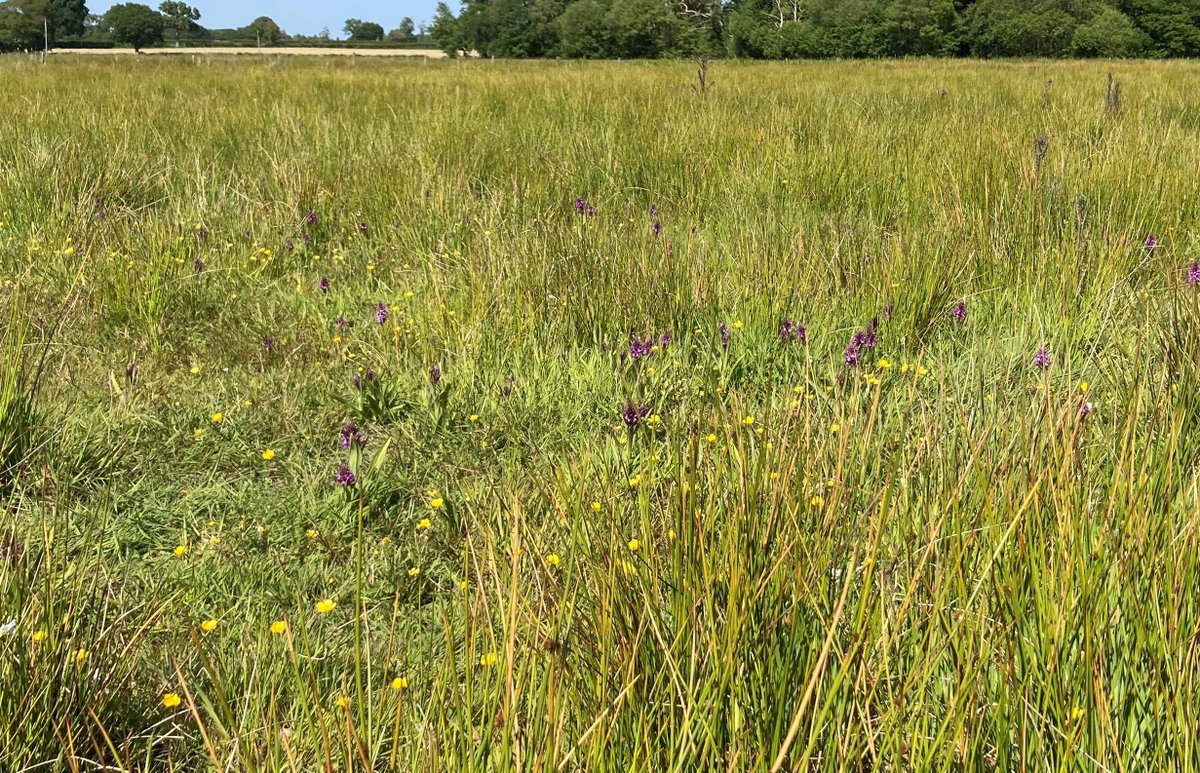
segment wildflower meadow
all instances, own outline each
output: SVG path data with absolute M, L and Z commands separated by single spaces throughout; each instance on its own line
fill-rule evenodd
M 0 60 L 0 757 L 3 771 L 1078 771 L 1195 770 L 1200 764 L 1200 118 L 1198 62 L 713 62 L 702 90 L 689 62 L 526 62 L 180 57 Z

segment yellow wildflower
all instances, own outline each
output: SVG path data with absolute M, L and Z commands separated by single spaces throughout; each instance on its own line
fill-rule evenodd
M 216 619 L 206 619 L 200 623 L 200 629 L 205 633 L 210 633 L 216 629 L 218 622 Z
M 161 698 L 161 705 L 165 708 L 171 709 L 180 705 L 181 699 L 179 695 L 173 692 L 168 692 Z
M 393 679 L 391 683 L 391 688 L 396 691 L 402 690 L 408 687 L 406 678 L 397 676 Z
M 269 629 L 272 634 L 281 635 L 285 633 L 287 629 L 287 623 L 283 620 L 276 620 L 270 624 Z
M 275 456 L 275 450 L 268 448 L 262 452 L 261 457 L 264 461 L 271 461 Z
M 315 611 L 320 614 L 326 614 L 332 611 L 336 606 L 336 602 L 331 599 L 323 599 L 315 603 Z

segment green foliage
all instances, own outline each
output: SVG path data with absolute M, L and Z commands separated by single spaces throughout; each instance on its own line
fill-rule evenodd
M 1128 17 L 1114 8 L 1103 6 L 1093 18 L 1076 28 L 1071 41 L 1071 51 L 1074 55 L 1088 57 L 1123 58 L 1134 57 L 1144 54 L 1150 44 L 1148 35 L 1136 27 Z
M 198 27 L 197 22 L 201 16 L 200 11 L 179 0 L 163 0 L 159 7 L 160 12 L 166 17 L 168 27 L 172 30 L 177 45 L 184 35 L 195 31 Z
M 432 39 L 439 48 L 449 56 L 456 56 L 460 53 L 469 50 L 462 24 L 458 20 L 445 2 L 439 2 L 429 28 L 429 33 Z
M 1149 50 L 1153 55 L 1163 57 L 1200 57 L 1200 4 L 1192 0 L 1119 0 L 1119 9 L 1132 19 L 1137 27 L 1147 34 L 1150 39 Z
M 272 18 L 261 15 L 251 22 L 245 29 L 247 36 L 263 44 L 270 45 L 281 41 L 288 36 Z
M 679 53 L 686 38 L 687 24 L 672 12 L 668 6 L 659 0 L 623 0 L 611 4 L 606 17 L 607 36 L 612 42 L 613 50 L 628 58 L 656 58 Z
M 346 19 L 343 30 L 350 40 L 357 41 L 374 41 L 383 40 L 385 36 L 384 28 L 378 23 L 353 19 Z
M 410 42 L 416 39 L 415 22 L 409 17 L 403 17 L 397 28 L 389 32 L 387 36 L 389 39 L 398 42 Z
M 607 17 L 609 6 L 604 0 L 576 0 L 567 6 L 561 16 L 556 20 L 558 45 L 555 51 L 556 55 L 571 58 L 598 59 L 610 56 L 611 46 Z
M 63 38 L 82 34 L 88 13 L 83 0 L 4 0 L 0 5 L 0 51 L 18 49 L 41 49 L 45 44 L 45 37 L 48 32 L 51 46 Z
M 102 24 L 117 42 L 130 45 L 137 51 L 144 47 L 163 42 L 165 23 L 163 16 L 146 5 L 135 3 L 123 3 L 112 6 L 104 15 Z
M 432 29 L 446 51 L 474 50 L 485 56 L 513 57 L 634 58 L 728 55 L 751 58 L 798 58 L 944 56 L 968 53 L 984 57 L 1136 56 L 1145 53 L 1160 56 L 1200 55 L 1200 4 L 1189 0 L 814 0 L 802 3 L 797 0 L 622 0 L 574 0 L 464 0 L 461 12 L 456 18 L 446 4 L 440 2 Z

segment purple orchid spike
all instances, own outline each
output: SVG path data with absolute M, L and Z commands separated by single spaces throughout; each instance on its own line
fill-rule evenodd
M 356 478 L 354 474 L 346 464 L 340 464 L 335 474 L 334 480 L 337 485 L 345 487 L 349 487 L 354 486 L 356 482 Z

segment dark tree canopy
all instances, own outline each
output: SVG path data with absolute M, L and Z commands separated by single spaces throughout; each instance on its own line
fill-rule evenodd
M 165 19 L 160 13 L 145 5 L 137 3 L 123 3 L 112 7 L 104 14 L 102 26 L 108 30 L 116 42 L 128 44 L 138 51 L 145 47 L 163 42 Z
M 457 14 L 444 2 L 439 4 L 429 31 L 437 46 L 450 53 L 473 50 L 482 56 L 612 58 L 725 55 L 756 58 L 890 57 L 971 55 L 985 57 L 1142 57 L 1200 56 L 1200 0 L 462 0 Z
M 374 41 L 383 40 L 385 36 L 385 32 L 382 26 L 377 23 L 355 19 L 347 19 L 343 29 L 349 40 L 356 41 Z
M 272 44 L 277 43 L 288 36 L 271 17 L 261 16 L 250 23 L 244 30 L 248 37 L 252 37 L 262 44 Z
M 0 50 L 27 49 L 42 49 L 47 33 L 51 45 L 63 38 L 82 34 L 88 13 L 84 0 L 6 0 L 0 3 Z

